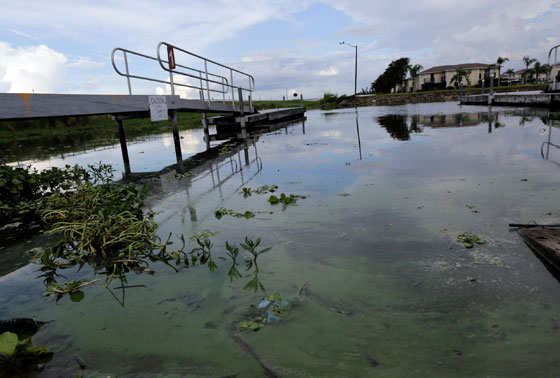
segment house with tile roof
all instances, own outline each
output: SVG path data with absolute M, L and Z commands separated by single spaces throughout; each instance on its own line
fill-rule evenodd
M 451 79 L 454 75 L 457 69 L 465 69 L 469 75 L 470 85 L 475 85 L 480 84 L 482 80 L 488 80 L 492 77 L 497 78 L 498 70 L 494 65 L 479 63 L 462 63 L 464 64 L 435 66 L 421 72 L 414 78 L 410 77 L 405 80 L 405 92 L 415 92 L 420 90 L 424 91 L 444 89 L 450 86 L 455 86 L 451 84 Z M 463 85 L 467 86 L 468 84 L 466 79 L 463 79 Z M 402 86 L 395 89 L 398 91 L 403 89 Z

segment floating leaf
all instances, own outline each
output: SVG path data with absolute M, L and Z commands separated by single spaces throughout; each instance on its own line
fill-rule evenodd
M 4 355 L 9 357 L 13 355 L 18 344 L 18 337 L 15 333 L 9 332 L 5 332 L 0 335 L 0 355 Z

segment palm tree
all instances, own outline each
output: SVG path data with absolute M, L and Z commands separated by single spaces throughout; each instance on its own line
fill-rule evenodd
M 470 86 L 471 84 L 469 77 L 469 73 L 465 70 L 460 68 L 458 68 L 455 72 L 450 81 L 450 85 L 451 84 L 455 81 L 455 86 L 457 86 L 464 80 L 462 79 L 466 79 L 468 85 Z
M 537 83 L 539 82 L 539 75 L 541 74 L 545 74 L 548 76 L 549 73 L 551 69 L 551 67 L 547 64 L 542 65 L 539 61 L 536 61 L 534 65 L 533 70 L 536 75 Z
M 498 57 L 496 63 L 497 63 L 498 71 L 498 86 L 502 85 L 501 84 L 501 77 L 500 75 L 501 71 L 501 67 L 505 62 L 509 61 L 509 58 L 505 57 Z
M 414 87 L 416 87 L 416 77 L 417 77 L 419 72 L 423 69 L 423 66 L 419 64 L 412 65 L 414 66 L 409 65 L 408 69 L 410 74 L 413 79 L 414 83 Z
M 524 74 L 525 80 L 525 84 L 527 84 L 527 75 L 529 68 L 529 66 L 537 61 L 537 59 L 533 58 L 531 58 L 527 55 L 523 57 L 523 60 L 526 67 L 525 70 Z

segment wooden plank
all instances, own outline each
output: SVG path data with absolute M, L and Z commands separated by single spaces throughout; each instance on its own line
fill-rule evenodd
M 556 229 L 538 228 L 534 228 L 532 229 L 523 229 L 518 231 L 524 240 L 533 251 L 553 265 L 560 272 L 560 230 Z
M 34 119 L 39 118 L 94 115 L 107 114 L 121 114 L 145 112 L 149 111 L 148 95 L 87 95 L 65 94 L 40 94 L 18 93 L 0 93 L 0 120 Z M 182 99 L 178 96 L 166 96 L 168 110 L 176 110 L 186 112 L 220 112 L 239 113 L 231 104 L 212 102 L 208 105 L 206 101 Z M 244 110 L 250 114 L 250 107 L 246 106 Z

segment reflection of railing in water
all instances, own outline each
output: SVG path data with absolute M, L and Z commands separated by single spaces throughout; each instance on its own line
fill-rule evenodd
M 178 185 L 178 189 L 184 188 L 186 196 L 186 206 L 182 212 L 183 214 L 189 211 L 191 222 L 198 222 L 208 217 L 213 215 L 213 212 L 206 214 L 201 220 L 194 205 L 198 203 L 217 189 L 219 193 L 220 204 L 235 194 L 245 185 L 253 179 L 256 175 L 262 171 L 262 160 L 258 155 L 255 139 L 252 140 L 248 140 L 242 145 L 233 147 L 231 151 L 207 162 L 202 165 L 198 170 L 202 172 L 196 176 L 192 176 L 173 180 L 169 185 L 174 186 Z M 224 196 L 223 186 L 239 174 L 241 181 L 240 185 L 235 187 L 233 191 L 228 195 Z M 208 189 L 199 194 L 195 197 L 190 196 L 194 183 L 206 181 L 210 184 Z M 257 167 L 256 172 L 250 177 L 245 177 L 244 172 L 250 169 L 253 164 Z M 175 216 L 172 214 L 163 219 L 164 222 L 171 219 Z M 254 152 L 254 156 L 250 157 L 249 150 L 250 146 Z M 172 191 L 175 189 L 162 187 L 163 191 Z M 166 185 L 169 181 L 164 178 L 160 181 Z M 224 175 L 224 168 L 228 167 L 227 174 Z M 241 154 L 242 150 L 244 157 L 242 162 Z
M 556 148 L 556 149 L 560 150 L 560 145 L 551 142 L 551 137 L 552 129 L 553 127 L 557 127 L 559 126 L 554 126 L 552 125 L 552 121 L 550 118 L 548 121 L 549 131 L 548 136 L 548 140 L 542 143 L 541 148 L 541 155 L 543 159 L 551 162 L 559 166 L 560 166 L 560 162 L 558 162 L 554 160 L 549 159 L 550 152 L 550 148 L 551 146 Z M 546 153 L 544 150 L 546 145 Z

